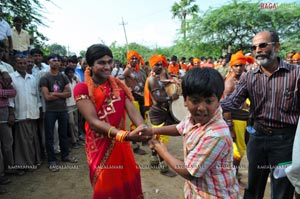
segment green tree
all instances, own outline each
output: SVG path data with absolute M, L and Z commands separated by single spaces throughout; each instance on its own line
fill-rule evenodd
M 37 46 L 41 47 L 45 46 L 44 41 L 47 41 L 47 37 L 42 34 L 37 30 L 37 26 L 47 26 L 44 22 L 44 18 L 42 14 L 45 10 L 44 6 L 41 4 L 39 0 L 5 0 L 0 2 L 3 9 L 3 17 L 12 27 L 12 19 L 16 16 L 21 16 L 23 19 L 23 28 L 28 31 L 31 35 L 35 37 L 34 40 L 34 44 Z M 44 0 L 50 2 L 52 1 L 50 0 Z
M 84 57 L 85 57 L 86 51 L 87 50 L 81 50 L 79 54 L 79 56 Z
M 171 9 L 172 15 L 173 13 L 173 18 L 178 18 L 181 22 L 181 26 L 180 30 L 183 35 L 183 40 L 186 41 L 187 22 L 187 16 L 192 15 L 190 16 L 194 16 L 199 12 L 199 8 L 198 5 L 194 4 L 195 0 L 180 0 L 180 2 L 179 3 L 175 2 L 172 7 Z
M 48 46 L 50 53 L 60 54 L 58 55 L 62 56 L 67 56 L 67 51 L 65 46 L 62 46 L 56 43 L 53 44 L 49 46 Z
M 201 16 L 192 21 L 193 25 L 192 33 L 189 38 L 190 42 L 194 43 L 203 55 L 209 46 L 203 48 L 202 43 L 206 43 L 215 47 L 218 49 L 226 49 L 230 46 L 234 52 L 240 49 L 248 51 L 253 37 L 257 33 L 263 30 L 274 30 L 278 32 L 282 43 L 288 42 L 292 45 L 296 43 L 298 37 L 295 37 L 300 29 L 299 20 L 300 22 L 300 5 L 295 3 L 292 7 L 288 8 L 277 7 L 276 9 L 262 9 L 260 3 L 251 3 L 244 1 L 240 1 L 234 0 L 233 2 L 216 9 L 209 10 Z M 281 51 L 282 54 L 286 52 Z

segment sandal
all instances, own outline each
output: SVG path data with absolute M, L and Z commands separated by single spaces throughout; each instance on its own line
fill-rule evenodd
M 158 167 L 159 163 L 159 157 L 158 159 L 157 155 L 151 155 L 150 159 L 150 163 L 149 161 L 151 168 L 156 167 Z
M 173 177 L 177 176 L 177 174 L 169 169 L 169 168 L 166 162 L 165 161 L 161 161 L 159 164 L 160 168 L 160 172 L 161 174 L 166 176 L 169 177 Z
M 168 177 L 174 177 L 178 175 L 174 172 L 170 170 L 166 171 L 160 171 L 161 174 Z
M 148 153 L 144 150 L 139 148 L 138 148 L 133 150 L 133 151 L 135 151 L 133 152 L 139 155 L 144 155 Z
M 79 162 L 77 161 L 79 160 L 75 157 L 68 157 L 70 156 L 67 157 L 61 160 L 64 162 L 75 163 Z
M 140 148 L 139 144 L 135 143 L 134 143 L 132 147 L 133 148 L 133 152 L 139 155 L 143 155 L 147 154 L 145 150 L 141 149 Z

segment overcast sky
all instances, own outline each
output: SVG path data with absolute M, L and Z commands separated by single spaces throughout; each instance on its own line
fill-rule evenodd
M 72 52 L 78 55 L 81 50 L 85 50 L 91 45 L 95 43 L 104 43 L 108 45 L 115 41 L 120 45 L 124 45 L 126 42 L 124 31 L 122 24 L 122 17 L 124 21 L 128 43 L 135 42 L 149 47 L 153 47 L 157 46 L 162 47 L 171 46 L 176 37 L 181 22 L 177 19 L 172 19 L 171 7 L 174 3 L 180 1 L 168 0 L 113 0 L 52 0 L 55 5 L 45 2 L 47 1 L 41 0 L 42 3 L 46 8 L 44 15 L 47 19 L 45 23 L 50 27 L 38 27 L 38 30 L 42 32 L 49 40 L 47 44 L 57 43 L 66 46 Z M 195 0 L 201 11 L 205 11 L 210 7 L 216 8 L 228 3 L 228 0 L 203 1 Z M 266 1 L 266 3 L 273 2 L 283 2 L 281 1 Z

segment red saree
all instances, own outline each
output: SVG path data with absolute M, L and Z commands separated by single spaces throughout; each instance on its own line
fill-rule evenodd
M 86 134 L 86 151 L 88 163 L 90 170 L 90 180 L 94 190 L 93 199 L 137 199 L 144 198 L 143 196 L 141 184 L 140 170 L 135 161 L 131 147 L 130 142 L 117 142 L 115 139 L 109 138 L 100 133 L 91 130 L 88 123 L 85 124 Z M 104 86 L 96 88 L 94 92 L 95 107 L 100 120 L 108 123 L 113 126 L 120 129 L 124 128 L 125 118 L 125 101 L 126 97 L 124 91 L 120 89 L 120 97 L 115 97 L 112 93 L 108 81 Z M 88 95 L 87 85 L 83 83 L 78 83 L 74 89 L 74 96 L 84 95 Z

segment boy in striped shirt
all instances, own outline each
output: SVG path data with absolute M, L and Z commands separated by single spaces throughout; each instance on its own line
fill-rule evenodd
M 139 127 L 136 131 L 143 135 L 159 135 L 182 136 L 184 148 L 184 161 L 179 160 L 172 156 L 164 145 L 155 139 L 150 140 L 150 147 L 158 152 L 161 157 L 166 161 L 173 170 L 186 179 L 184 190 L 184 196 L 189 199 L 194 198 L 241 198 L 238 183 L 236 179 L 234 169 L 232 165 L 233 155 L 232 139 L 227 125 L 222 116 L 222 110 L 219 105 L 219 101 L 222 95 L 224 88 L 224 82 L 222 76 L 215 70 L 211 68 L 195 68 L 188 71 L 188 73 L 184 76 L 182 84 L 183 96 L 185 100 L 185 105 L 188 109 L 189 113 L 182 122 L 176 125 L 172 125 L 159 128 L 151 129 L 143 127 Z

